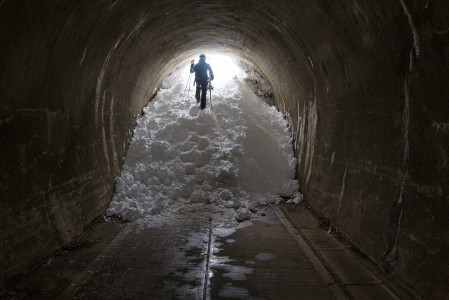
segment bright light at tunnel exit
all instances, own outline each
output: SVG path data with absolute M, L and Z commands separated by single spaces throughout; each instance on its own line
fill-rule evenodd
M 240 60 L 232 57 L 220 54 L 212 54 L 208 55 L 206 51 L 206 62 L 210 64 L 214 74 L 214 79 L 212 83 L 214 88 L 223 88 L 226 84 L 233 83 L 231 82 L 235 77 L 238 81 L 244 79 L 247 75 L 245 71 L 240 66 Z M 189 58 L 188 58 L 178 65 L 172 73 L 162 81 L 161 88 L 169 88 L 182 83 L 184 88 L 190 87 L 190 89 L 194 89 L 193 85 L 194 81 L 194 74 L 190 74 L 190 63 L 193 58 L 195 65 L 199 62 L 199 54 Z M 214 90 L 218 92 L 220 91 Z
M 209 55 L 205 52 L 206 58 L 206 62 L 210 64 L 215 78 L 212 83 L 213 87 L 218 87 L 222 86 L 234 78 L 234 77 L 241 78 L 245 76 L 245 72 L 239 67 L 237 60 L 231 57 L 224 55 L 213 54 Z M 198 63 L 199 55 L 195 59 L 195 63 Z

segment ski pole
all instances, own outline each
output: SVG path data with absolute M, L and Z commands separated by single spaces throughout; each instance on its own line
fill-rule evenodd
M 190 85 L 189 84 L 191 79 L 191 75 L 190 73 L 184 92 L 184 96 L 183 94 L 184 97 L 186 92 L 188 85 L 189 87 L 189 92 L 190 90 Z
M 209 83 L 208 83 L 210 94 L 210 104 L 212 110 L 213 106 L 212 108 L 211 94 L 212 88 L 210 77 L 209 79 Z
M 188 88 L 188 93 L 187 95 L 189 98 L 190 88 L 191 74 L 189 75 Z

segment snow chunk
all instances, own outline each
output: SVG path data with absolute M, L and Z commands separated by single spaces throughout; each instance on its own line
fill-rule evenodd
M 113 216 L 115 213 L 114 209 L 110 208 L 109 207 L 106 211 L 106 216 L 109 217 Z
M 299 189 L 300 188 L 299 183 L 297 180 L 287 180 L 282 183 L 279 194 L 281 197 L 285 197 L 292 198 L 295 196 Z
M 298 192 L 296 195 L 297 196 L 293 199 L 288 200 L 286 203 L 289 204 L 299 204 L 303 202 L 304 200 L 304 199 L 302 194 Z
M 250 211 L 248 209 L 244 208 L 239 208 L 236 212 L 236 221 L 241 222 L 248 220 L 250 220 L 252 215 Z

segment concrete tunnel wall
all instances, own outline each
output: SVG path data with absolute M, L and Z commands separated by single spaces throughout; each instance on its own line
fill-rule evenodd
M 402 283 L 424 297 L 444 298 L 449 284 L 448 254 L 449 126 L 448 84 L 449 72 L 449 5 L 444 1 L 397 0 L 393 1 L 345 0 L 298 1 L 244 0 L 213 1 L 181 0 L 155 1 L 133 0 L 99 1 L 1 0 L 0 5 L 0 167 L 0 192 L 2 199 L 0 239 L 2 282 L 29 269 L 42 258 L 69 242 L 106 209 L 113 193 L 114 179 L 119 173 L 136 120 L 164 77 L 175 67 L 201 49 L 218 50 L 247 60 L 260 68 L 272 84 L 278 107 L 288 117 L 295 139 L 299 181 L 308 202 L 316 212 L 346 236 L 385 271 L 396 275 Z

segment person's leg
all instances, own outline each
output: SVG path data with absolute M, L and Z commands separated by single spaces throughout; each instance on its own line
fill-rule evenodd
M 204 109 L 206 107 L 207 91 L 207 82 L 205 82 L 201 84 L 201 91 L 202 89 L 201 98 L 201 109 Z
M 195 97 L 198 103 L 200 100 L 200 96 L 201 84 L 197 82 L 196 83 L 196 92 Z

